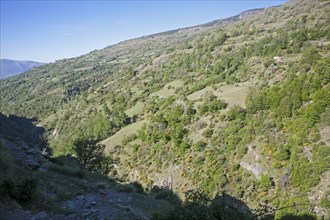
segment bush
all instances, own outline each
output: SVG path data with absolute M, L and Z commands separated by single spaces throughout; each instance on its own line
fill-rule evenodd
M 278 161 L 284 161 L 290 159 L 290 151 L 285 149 L 282 149 L 278 151 L 275 155 L 275 159 Z
M 175 208 L 175 209 L 170 215 L 169 219 L 192 219 L 190 220 L 199 219 L 212 219 L 212 213 L 209 207 L 211 201 L 209 197 L 204 193 L 201 191 L 188 190 L 185 194 L 185 201 L 181 204 Z
M 74 149 L 78 161 L 82 166 L 86 168 L 90 171 L 100 171 L 102 174 L 107 175 L 112 169 L 113 160 L 110 156 L 106 156 L 104 152 L 105 146 L 106 145 L 100 144 L 99 145 L 98 140 L 90 138 L 82 138 L 84 139 L 79 139 L 74 142 Z
M 327 208 L 329 209 L 330 207 L 330 201 L 326 195 L 325 197 L 321 198 L 321 199 L 320 203 L 322 207 Z
M 271 188 L 274 184 L 270 177 L 267 175 L 262 175 L 260 181 L 260 185 L 262 189 L 267 190 Z
M 237 119 L 244 120 L 245 118 L 246 113 L 244 109 L 239 106 L 233 106 L 228 112 L 226 115 L 226 119 L 229 121 L 235 120 Z
M 167 215 L 163 216 L 159 214 L 155 214 L 152 219 L 172 219 L 181 220 L 190 219 L 194 220 L 205 219 L 224 219 L 228 220 L 245 219 L 249 220 L 252 219 L 257 219 L 246 204 L 239 200 L 226 194 L 218 195 L 212 200 L 202 191 L 198 190 L 188 190 L 185 194 L 185 201 L 175 200 L 174 202 L 170 201 L 174 206 L 174 209 L 170 211 Z M 165 195 L 170 192 L 166 192 Z
M 204 143 L 206 142 L 199 140 L 201 141 L 197 141 L 195 144 L 195 146 L 198 151 L 202 151 L 203 150 L 207 147 L 207 143 Z
M 211 138 L 213 134 L 213 130 L 211 129 L 207 129 L 203 131 L 202 135 L 206 137 L 207 138 Z
M 144 189 L 141 183 L 140 183 L 136 181 L 135 181 L 131 184 L 134 186 L 135 190 L 135 192 L 142 194 L 144 193 Z
M 3 189 L 4 193 L 8 195 L 15 200 L 20 203 L 27 203 L 33 200 L 35 197 L 37 193 L 37 183 L 38 183 L 37 179 L 31 178 L 27 178 L 29 179 L 20 179 L 15 181 L 9 180 L 5 180 L 2 185 L 1 188 Z

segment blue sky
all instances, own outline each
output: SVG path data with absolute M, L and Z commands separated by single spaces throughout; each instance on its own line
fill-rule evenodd
M 188 1 L 184 0 L 178 1 L 171 0 L 167 1 L 115 1 L 111 0 L 105 1 L 45 1 L 37 0 L 33 1 L 1 0 L 1 59 L 30 60 L 45 62 L 52 62 L 59 59 L 75 57 L 89 52 L 96 49 L 101 49 L 107 46 L 121 41 L 164 31 L 201 24 L 214 20 L 235 15 L 245 10 L 282 4 L 286 0 L 256 0 L 226 1 L 222 0 L 216 1 Z

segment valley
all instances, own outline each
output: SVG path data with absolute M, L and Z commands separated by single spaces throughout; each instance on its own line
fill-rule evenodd
M 103 214 L 111 217 L 117 215 L 121 218 L 158 219 L 218 219 L 227 218 L 264 219 L 268 216 L 275 219 L 327 219 L 330 215 L 329 157 L 330 117 L 330 2 L 322 0 L 292 0 L 280 6 L 244 12 L 237 16 L 200 25 L 128 40 L 75 58 L 61 60 L 34 68 L 20 75 L 0 81 L 1 93 L 0 111 L 6 117 L 15 116 L 34 120 L 32 125 L 44 128 L 42 137 L 51 154 L 48 159 L 50 164 L 45 173 L 36 173 L 43 178 L 58 175 L 64 179 L 54 183 L 46 181 L 41 191 L 53 195 L 56 203 L 81 203 L 80 199 L 105 193 L 104 198 L 129 198 L 129 205 L 119 202 L 117 212 Z M 101 168 L 90 170 L 78 170 L 76 145 L 78 140 L 92 140 L 104 147 L 104 157 L 110 161 L 106 172 Z M 17 134 L 7 133 L 3 129 L 0 137 L 2 152 Z M 68 216 L 64 210 L 55 204 L 48 210 Z M 59 186 L 72 182 L 80 191 L 73 191 Z M 40 150 L 44 148 L 32 141 L 28 145 Z M 114 205 L 117 201 L 109 199 L 104 205 Z M 74 206 L 71 214 L 81 215 Z M 46 207 L 28 207 L 40 211 Z M 13 178 L 9 174 L 0 181 Z M 14 127 L 20 127 L 20 122 L 16 121 Z M 20 140 L 25 141 L 26 136 L 20 136 Z

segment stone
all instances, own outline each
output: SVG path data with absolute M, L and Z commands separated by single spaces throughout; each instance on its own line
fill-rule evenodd
M 47 214 L 45 211 L 41 211 L 43 212 L 40 212 L 31 218 L 31 220 L 37 220 L 46 219 L 48 215 Z

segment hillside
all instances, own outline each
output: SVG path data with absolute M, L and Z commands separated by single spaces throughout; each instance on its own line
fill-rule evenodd
M 77 162 L 71 157 L 65 157 L 49 158 L 49 150 L 42 137 L 44 132 L 42 128 L 35 126 L 33 121 L 25 118 L 13 116 L 6 117 L 0 113 L 0 168 L 1 172 L 0 181 L 1 186 L 0 195 L 0 219 L 73 219 L 99 219 L 103 218 L 122 219 L 149 219 L 153 213 L 162 213 L 171 209 L 171 205 L 168 201 L 155 199 L 153 194 L 146 195 L 138 184 L 120 184 L 109 178 L 103 176 L 97 173 L 92 173 L 87 170 L 81 168 Z
M 186 191 L 200 189 L 211 199 L 219 195 L 225 194 L 245 202 L 253 211 L 263 207 L 262 215 L 271 214 L 277 219 L 285 219 L 285 216 L 329 217 L 330 141 L 330 26 L 330 2 L 322 0 L 293 0 L 281 6 L 244 12 L 235 17 L 215 21 L 202 25 L 170 31 L 125 41 L 75 58 L 62 60 L 40 66 L 17 76 L 0 81 L 1 90 L 1 112 L 6 115 L 12 114 L 19 117 L 36 118 L 38 126 L 46 130 L 48 143 L 55 158 L 75 154 L 73 147 L 76 141 L 84 137 L 92 138 L 105 145 L 107 154 L 118 159 L 112 178 L 122 182 L 139 182 L 148 193 L 156 186 L 169 187 L 183 199 Z
M 18 61 L 6 59 L 1 59 L 0 62 L 0 79 L 4 79 L 24 72 L 29 70 L 34 67 L 39 66 L 45 64 L 43 63 L 32 61 Z

